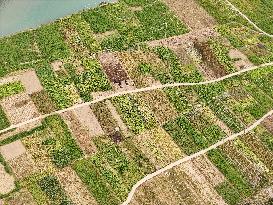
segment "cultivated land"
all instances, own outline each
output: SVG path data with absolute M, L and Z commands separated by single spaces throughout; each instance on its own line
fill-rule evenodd
M 180 0 L 121 0 L 115 3 L 80 12 L 33 30 L 20 33 L 0 39 L 0 204 L 40 204 L 113 205 L 117 204 L 152 205 L 200 205 L 273 204 L 273 70 L 272 1 L 202 0 L 187 0 L 182 4 Z

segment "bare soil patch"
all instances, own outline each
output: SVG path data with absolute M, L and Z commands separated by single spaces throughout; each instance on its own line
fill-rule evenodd
M 175 119 L 177 116 L 178 115 L 175 109 L 169 101 L 168 98 L 164 92 L 160 90 L 156 90 L 152 91 L 138 94 L 140 97 L 140 99 L 144 101 L 144 103 L 148 105 L 151 110 L 152 110 L 156 117 L 156 118 L 160 125 L 162 125 L 171 120 Z
M 193 160 L 193 163 L 196 168 L 202 173 L 210 184 L 214 187 L 215 187 L 225 181 L 225 177 L 224 176 L 211 162 L 206 156 L 201 156 Z
M 73 204 L 78 205 L 96 205 L 97 203 L 95 199 L 89 192 L 86 187 L 78 176 L 72 168 L 68 167 L 67 167 L 56 173 L 57 176 L 61 184 L 69 198 L 72 200 Z
M 43 88 L 37 76 L 35 71 L 34 70 L 31 70 L 27 71 L 21 75 L 20 76 L 20 80 L 24 86 L 27 94 L 31 94 L 35 92 L 39 92 L 39 91 L 43 90 Z
M 5 171 L 4 165 L 0 164 L 0 194 L 6 194 L 12 191 L 15 187 L 15 181 L 13 177 Z
M 203 28 L 205 29 L 201 29 L 194 31 L 190 32 L 186 34 L 181 35 L 167 38 L 153 41 L 147 42 L 148 45 L 152 47 L 159 46 L 164 46 L 173 49 L 173 48 L 177 48 L 179 46 L 186 46 L 191 42 L 198 40 L 199 41 L 204 41 L 210 38 L 219 36 L 219 34 L 217 32 L 210 28 Z
M 247 56 L 237 49 L 231 49 L 229 52 L 229 57 L 234 60 L 235 60 L 234 66 L 235 64 L 235 66 L 238 70 L 253 66 L 253 64 L 248 60 Z
M 36 108 L 34 104 L 28 95 L 24 93 L 25 94 L 19 94 L 3 99 L 0 103 L 8 117 L 9 121 L 13 124 L 18 124 L 18 123 L 26 121 L 39 116 L 39 113 Z
M 62 61 L 58 60 L 53 62 L 52 61 L 51 65 L 53 69 L 53 71 L 57 72 L 56 71 L 64 70 L 63 63 Z
M 86 128 L 87 127 L 82 126 L 82 125 L 76 115 L 73 111 L 69 111 L 61 114 L 66 123 L 73 134 L 74 135 L 77 142 L 85 154 L 89 155 L 96 152 L 96 147 L 93 142 L 92 140 L 92 136 Z
M 0 85 L 6 84 L 17 81 L 20 81 L 19 75 L 13 75 L 11 76 L 10 76 L 3 78 L 0 79 Z
M 226 205 L 225 201 L 222 198 L 216 191 L 201 172 L 195 167 L 192 161 L 187 161 L 189 162 L 184 163 L 175 169 L 178 169 L 186 174 L 186 177 L 189 181 L 195 188 L 195 192 L 199 195 L 198 197 L 199 199 L 200 197 L 204 204 L 205 204 Z
M 113 30 L 111 31 L 107 31 L 103 33 L 101 33 L 95 34 L 95 38 L 99 41 L 101 41 L 105 38 L 110 37 L 108 36 L 118 35 L 118 31 L 117 30 Z
M 129 80 L 129 78 L 127 73 L 123 68 L 119 60 L 118 59 L 113 53 L 109 52 L 105 52 L 99 56 L 100 62 L 102 65 L 103 69 L 111 82 L 120 86 L 122 86 L 122 82 L 123 83 L 127 84 L 127 80 Z
M 127 126 L 125 124 L 122 120 L 115 107 L 111 102 L 110 100 L 106 100 L 106 102 L 105 102 L 107 107 L 109 110 L 112 116 L 116 122 L 121 131 L 126 132 L 128 132 Z
M 184 1 L 178 0 L 164 0 L 170 8 L 191 30 L 196 30 L 208 27 L 212 27 L 216 25 L 216 21 L 194 0 L 182 0 Z
M 273 134 L 273 116 L 271 116 L 267 118 L 262 122 L 264 123 L 262 123 L 265 128 L 270 132 Z
M 142 11 L 144 9 L 140 6 L 137 6 L 133 7 L 128 8 L 133 12 L 134 12 Z
M 30 192 L 27 192 L 29 191 L 25 189 L 21 189 L 20 191 L 13 194 L 12 196 L 5 200 L 5 203 L 9 205 L 36 205 L 36 203 Z M 0 205 L 2 205 L 1 202 Z
M 24 146 L 20 140 L 18 140 L 16 141 L 6 145 L 4 145 L 0 147 L 0 151 L 4 158 L 8 161 L 14 159 L 18 157 L 26 152 L 26 150 Z
M 82 126 L 86 128 L 89 132 L 92 137 L 93 137 L 105 134 L 101 127 L 96 117 L 93 112 L 89 106 L 85 106 L 75 109 L 75 113 L 78 119 Z
M 14 173 L 17 178 L 21 179 L 28 176 L 33 173 L 37 170 L 36 165 L 32 157 L 29 153 L 25 153 L 9 161 L 10 166 L 11 166 Z

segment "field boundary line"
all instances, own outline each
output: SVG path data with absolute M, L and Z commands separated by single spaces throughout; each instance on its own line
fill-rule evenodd
M 254 123 L 252 125 L 238 133 L 229 136 L 214 144 L 209 147 L 198 152 L 180 159 L 168 165 L 161 169 L 157 170 L 157 171 L 147 175 L 135 184 L 132 188 L 125 202 L 122 203 L 122 205 L 128 205 L 131 201 L 138 187 L 139 187 L 144 183 L 156 176 L 163 173 L 164 172 L 187 161 L 191 160 L 205 154 L 209 151 L 214 149 L 220 146 L 229 141 L 233 140 L 238 137 L 242 135 L 246 134 L 254 129 L 264 121 L 265 119 L 273 114 L 273 110 L 271 110 L 261 118 Z
M 206 81 L 189 83 L 176 83 L 157 85 L 152 86 L 148 87 L 131 90 L 119 92 L 103 97 L 97 99 L 92 101 L 74 105 L 68 108 L 67 108 L 60 110 L 55 111 L 48 114 L 41 115 L 35 118 L 13 125 L 9 126 L 9 127 L 2 130 L 0 130 L 0 134 L 7 132 L 13 129 L 18 128 L 33 122 L 44 119 L 45 118 L 55 114 L 59 114 L 79 108 L 84 106 L 88 106 L 92 104 L 100 102 L 111 98 L 120 96 L 128 94 L 151 91 L 154 90 L 167 88 L 171 87 L 188 86 L 205 85 L 214 83 L 222 81 L 226 79 L 240 75 L 244 73 L 258 69 L 269 66 L 273 66 L 273 62 L 269 62 L 271 63 L 260 64 L 262 65 L 250 67 L 227 75 L 216 79 Z
M 257 27 L 257 24 L 256 24 L 247 16 L 243 13 L 235 6 L 229 1 L 228 0 L 224 0 L 228 5 L 231 9 L 238 13 L 238 14 L 244 18 L 253 26 L 260 32 L 265 35 L 269 37 L 273 38 L 273 34 L 270 34 L 261 29 L 258 25 Z

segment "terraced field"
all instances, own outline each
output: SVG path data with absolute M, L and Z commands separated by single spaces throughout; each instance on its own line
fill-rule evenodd
M 119 204 L 154 205 L 231 204 L 272 204 L 273 180 L 273 117 L 268 115 L 273 111 L 273 39 L 259 32 L 223 0 L 187 0 L 184 5 L 176 1 L 121 0 L 116 3 L 104 5 L 63 18 L 34 30 L 23 32 L 0 39 L 0 204 L 65 204 L 88 205 L 92 204 L 111 205 Z M 270 21 L 273 4 L 269 1 L 232 1 L 231 2 L 267 33 L 272 31 Z M 185 8 L 197 8 L 196 17 L 185 16 Z M 264 117 L 268 116 L 249 131 L 249 127 Z M 137 183 L 144 178 L 148 179 L 132 190 Z M 224 141 L 240 131 L 240 136 Z M 169 166 L 187 158 L 176 166 Z M 149 179 L 150 173 L 158 173 Z

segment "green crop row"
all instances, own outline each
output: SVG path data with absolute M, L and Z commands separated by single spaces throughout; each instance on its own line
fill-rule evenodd
M 65 194 L 64 191 L 58 181 L 56 177 L 48 175 L 48 176 L 43 177 L 42 179 L 38 181 L 38 184 L 43 192 L 44 192 L 49 199 L 50 203 L 50 204 L 55 205 L 55 204 L 58 205 L 60 204 L 65 205 L 72 205 L 68 198 Z
M 253 191 L 250 184 L 244 176 L 237 169 L 227 157 L 219 149 L 215 149 L 217 150 L 213 150 L 209 151 L 208 156 L 209 158 L 215 165 L 224 175 L 227 179 L 230 184 L 232 184 L 233 188 L 226 189 L 229 187 L 225 185 L 225 189 L 221 188 L 220 189 L 220 193 L 224 194 L 222 193 L 225 191 L 229 193 L 236 192 L 234 193 L 238 192 L 240 194 L 240 198 L 238 198 L 238 195 L 233 196 L 229 196 L 225 194 L 222 196 L 227 197 L 226 200 L 232 204 L 237 204 L 239 199 L 249 196 L 252 192 Z
M 76 159 L 80 158 L 83 154 L 80 148 L 73 137 L 67 126 L 60 116 L 54 115 L 56 116 L 51 116 L 47 118 L 43 122 L 48 131 L 52 134 L 48 136 L 44 136 L 43 144 L 45 148 L 47 147 L 52 149 L 48 149 L 49 153 L 51 156 L 53 163 L 58 167 L 62 167 L 66 166 Z
M 19 82 L 11 82 L 13 83 L 3 84 L 5 85 L 0 85 L 0 100 L 6 97 L 20 93 L 24 91 L 25 89 L 21 83 Z
M 122 118 L 132 131 L 136 134 L 138 134 L 146 129 L 149 129 L 155 126 L 156 122 L 156 121 L 153 115 L 144 105 L 140 105 L 140 104 L 135 97 L 131 96 L 127 95 L 129 96 L 114 97 L 112 101 L 113 101 L 122 117 Z
M 147 161 L 143 160 L 144 158 L 141 154 L 137 155 L 133 154 L 134 153 L 134 149 L 126 143 L 119 145 L 125 148 L 130 149 L 130 152 L 123 152 L 121 147 L 105 140 L 101 139 L 96 139 L 95 143 L 98 149 L 96 154 L 90 158 L 78 161 L 79 162 L 74 163 L 73 167 L 82 180 L 87 186 L 89 190 L 96 199 L 99 204 L 119 204 L 126 199 L 128 193 L 133 185 L 146 174 L 153 170 L 149 166 Z M 131 152 L 130 156 L 127 155 Z M 136 156 L 137 160 L 135 161 Z
M 103 49 L 123 50 L 133 46 L 136 42 L 137 43 L 149 40 L 159 39 L 181 34 L 187 31 L 185 27 L 169 10 L 162 2 L 155 0 L 156 1 L 149 2 L 145 1 L 139 2 L 121 1 L 115 4 L 98 7 L 93 10 L 87 11 L 82 14 L 85 20 L 89 23 L 92 30 L 96 33 L 103 33 L 107 31 L 117 31 L 118 33 L 102 40 L 101 45 Z M 141 4 L 141 9 L 133 12 L 130 6 L 135 4 Z
M 76 72 L 72 65 L 68 64 L 65 67 L 68 72 L 70 76 L 70 81 L 74 83 L 81 97 L 86 101 L 90 101 L 91 99 L 91 92 L 105 91 L 110 90 L 112 88 L 109 81 L 103 72 L 101 68 L 101 66 L 97 60 L 85 59 L 82 60 L 82 65 L 84 66 L 85 70 L 80 74 L 76 74 Z
M 153 76 L 161 81 L 161 83 L 182 82 L 199 82 L 203 79 L 201 75 L 195 66 L 190 64 L 191 65 L 182 66 L 178 58 L 172 50 L 166 47 L 155 47 L 154 51 L 159 57 L 168 67 L 169 73 L 154 73 Z
M 10 123 L 4 111 L 0 105 L 0 130 L 4 129 L 10 126 Z
M 75 99 L 72 98 L 68 88 L 71 83 L 67 77 L 58 77 L 53 71 L 48 64 L 43 64 L 36 71 L 39 78 L 40 79 L 43 86 L 47 92 L 58 108 L 62 109 L 70 106 L 73 105 Z

